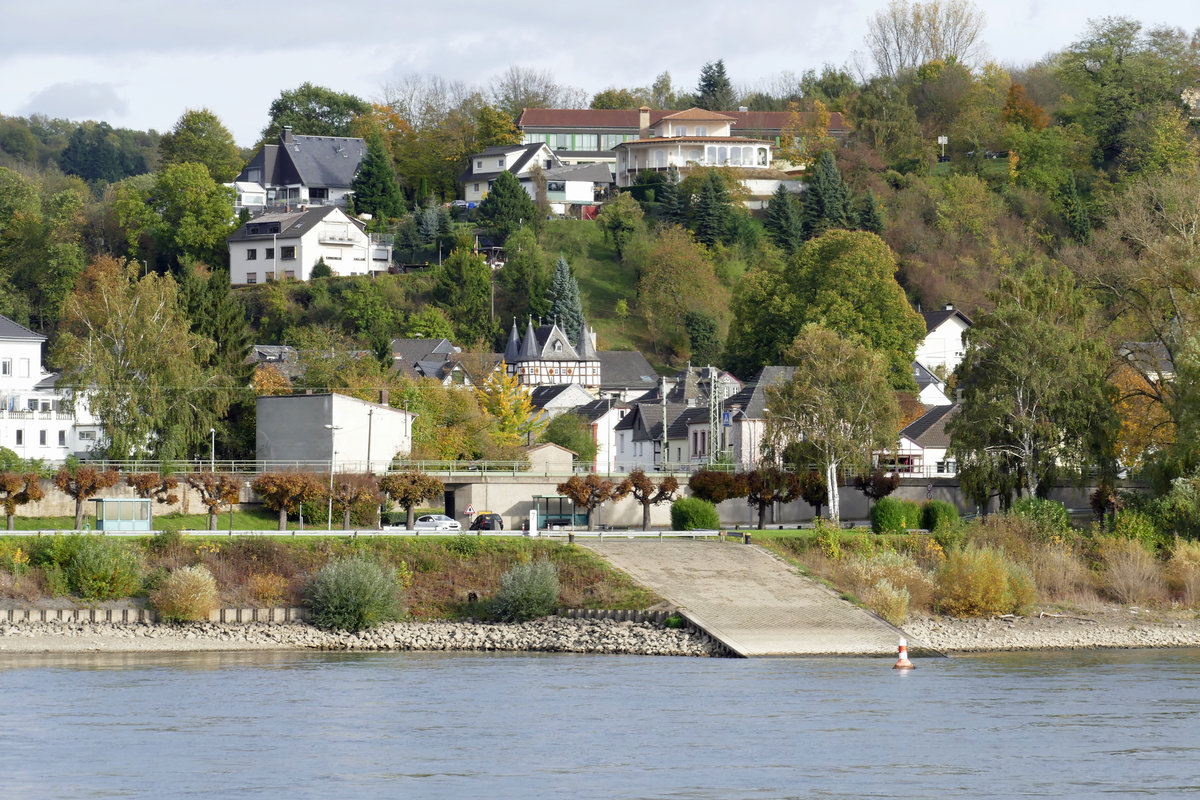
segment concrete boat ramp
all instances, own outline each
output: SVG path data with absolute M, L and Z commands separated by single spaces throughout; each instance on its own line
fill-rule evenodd
M 580 542 L 679 608 L 681 614 L 740 656 L 830 655 L 895 656 L 902 631 L 839 597 L 832 590 L 808 578 L 764 548 L 725 541 L 625 540 L 606 538 L 601 541 Z

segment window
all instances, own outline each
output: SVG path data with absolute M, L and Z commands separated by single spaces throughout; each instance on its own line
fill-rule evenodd
M 95 431 L 86 430 L 82 430 L 78 432 L 78 437 L 80 441 L 94 441 L 96 437 Z
M 33 412 L 37 411 L 39 407 L 38 399 L 28 399 L 27 402 L 27 410 Z
M 687 128 L 684 126 L 680 126 L 675 129 L 676 136 L 683 137 L 687 135 Z
M 47 435 L 47 431 L 43 429 L 39 431 L 39 446 L 46 446 L 48 440 Z
M 562 343 L 560 342 L 555 342 L 554 349 L 555 353 L 561 353 L 563 349 L 562 347 Z
M 13 372 L 11 359 L 0 360 L 0 376 L 12 376 Z
M 246 252 L 246 260 L 257 260 L 257 252 L 255 248 L 249 248 Z
M 17 429 L 15 432 L 15 444 L 18 446 L 22 446 L 24 443 L 24 431 L 21 429 Z
M 695 130 L 695 136 L 707 136 L 707 128 L 703 126 L 697 126 Z
M 247 273 L 246 282 L 248 284 L 257 284 L 257 278 L 256 273 L 252 272 Z
M 275 257 L 275 252 L 274 248 L 265 248 L 264 255 L 265 259 L 273 260 Z
M 474 183 L 473 186 L 473 191 L 477 194 L 480 190 L 480 184 L 478 183 Z
M 497 159 L 497 166 L 500 170 L 505 168 L 505 160 L 504 158 L 501 158 Z
M 295 270 L 284 270 L 284 279 L 295 279 Z
M 66 430 L 59 430 L 58 433 L 58 444 L 60 447 L 64 447 L 67 445 L 66 434 Z
M 296 260 L 296 246 L 284 246 L 280 248 L 280 256 L 282 260 Z
M 264 273 L 264 278 L 266 281 L 270 281 L 274 280 L 275 276 L 275 271 L 268 271 Z
M 252 168 L 247 170 L 247 181 L 253 183 L 262 183 L 262 170 L 259 168 Z
M 476 169 L 482 171 L 483 167 L 483 161 L 481 160 L 477 160 L 476 163 Z

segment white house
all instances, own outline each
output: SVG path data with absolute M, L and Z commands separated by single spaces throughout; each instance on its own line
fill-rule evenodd
M 505 171 L 512 173 L 522 184 L 526 184 L 526 191 L 533 195 L 532 183 L 534 166 L 546 171 L 561 167 L 562 163 L 545 143 L 493 146 L 470 156 L 468 167 L 458 180 L 463 186 L 464 199 L 469 203 L 478 203 L 486 196 L 494 180 Z
M 958 413 L 958 405 L 944 405 L 933 407 L 920 417 L 901 430 L 898 447 L 894 455 L 896 471 L 901 475 L 915 477 L 953 477 L 957 472 L 957 464 L 946 454 L 950 444 L 950 438 L 944 426 Z
M 661 117 L 654 125 L 650 125 L 650 109 L 644 107 L 639 111 L 643 124 L 638 138 L 615 145 L 615 180 L 618 187 L 626 187 L 635 184 L 637 173 L 644 171 L 665 171 L 673 166 L 679 169 L 690 167 L 734 167 L 753 171 L 770 169 L 772 160 L 772 141 L 731 135 L 730 130 L 735 118 L 725 114 L 694 108 Z
M 914 361 L 912 365 L 913 376 L 918 388 L 918 399 L 922 405 L 929 407 L 953 404 L 945 392 L 946 382 L 931 370 L 924 366 L 919 361 Z
M 45 371 L 42 364 L 42 347 L 46 338 L 0 315 L 0 445 L 14 451 L 21 458 L 60 461 L 71 455 L 85 455 L 96 444 L 100 429 L 86 409 L 83 402 L 72 393 L 59 391 L 56 386 L 60 374 Z
M 602 398 L 577 407 L 571 411 L 577 414 L 587 421 L 591 427 L 593 438 L 597 445 L 597 451 L 595 459 L 591 466 L 595 472 L 611 473 L 620 469 L 617 459 L 617 439 L 616 426 L 626 416 L 630 409 L 628 404 L 612 398 Z
M 405 457 L 411 453 L 413 413 L 391 407 L 385 403 L 373 403 L 337 393 L 316 393 L 267 396 L 257 397 L 256 458 L 270 469 L 283 469 L 290 463 L 308 469 L 317 469 L 328 462 L 336 472 L 385 472 L 396 456 Z
M 339 208 L 331 205 L 301 210 L 265 213 L 242 224 L 227 240 L 230 260 L 230 280 L 233 285 L 245 285 L 285 279 L 308 280 L 315 265 L 323 259 L 334 275 L 349 276 L 388 271 L 391 259 L 391 245 L 385 240 L 371 237 L 366 233 L 362 222 L 349 217 Z
M 947 304 L 940 310 L 929 312 L 921 312 L 927 327 L 927 335 L 916 349 L 915 360 L 928 369 L 936 372 L 940 366 L 944 369 L 943 378 L 954 371 L 962 360 L 965 350 L 963 335 L 972 325 L 971 320 L 951 304 Z

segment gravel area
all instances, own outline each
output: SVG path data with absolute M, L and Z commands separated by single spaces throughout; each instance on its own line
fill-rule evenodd
M 1113 608 L 1091 613 L 1041 611 L 1030 615 L 965 620 L 943 617 L 910 619 L 903 627 L 913 647 L 924 646 L 944 653 L 1115 648 L 1145 648 L 1200 647 L 1200 618 L 1195 611 L 1169 611 L 1132 608 Z
M 508 651 L 598 653 L 689 656 L 724 656 L 723 648 L 705 634 L 684 629 L 669 629 L 646 623 L 552 617 L 521 624 L 493 624 L 446 622 L 404 622 L 388 624 L 363 633 L 327 632 L 305 624 L 258 623 L 238 624 L 195 623 L 186 625 L 28 622 L 0 624 L 0 653 L 187 651 L 294 649 L 375 651 Z

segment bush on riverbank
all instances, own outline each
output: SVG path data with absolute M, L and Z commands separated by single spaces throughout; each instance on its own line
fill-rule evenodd
M 190 622 L 207 620 L 211 612 L 217 608 L 219 599 L 215 580 L 211 572 L 202 565 L 181 568 L 169 574 L 151 596 L 151 602 L 158 611 L 161 619 L 171 622 Z
M 346 558 L 330 562 L 317 571 L 307 588 L 306 601 L 311 610 L 311 621 L 315 626 L 328 630 L 360 631 L 400 618 L 402 608 L 401 595 L 405 586 L 406 573 L 362 558 Z
M 522 622 L 552 614 L 558 605 L 560 586 L 556 569 L 549 561 L 542 560 L 534 563 L 518 564 L 505 573 L 501 578 L 499 591 L 491 603 L 492 614 L 499 622 Z

